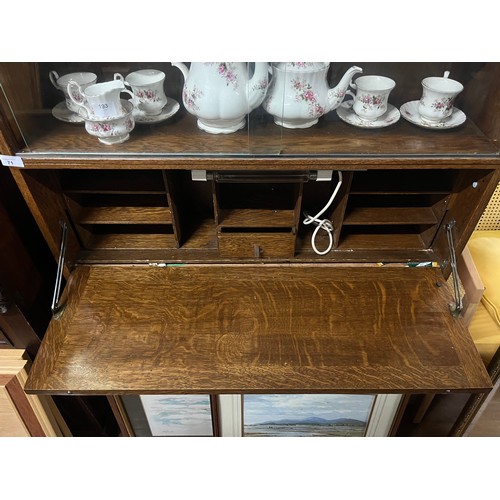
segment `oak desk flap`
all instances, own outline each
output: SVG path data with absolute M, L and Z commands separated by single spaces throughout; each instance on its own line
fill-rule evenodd
M 330 265 L 184 265 L 163 267 L 141 266 L 82 266 L 75 269 L 65 291 L 66 306 L 61 318 L 52 320 L 30 373 L 26 391 L 55 394 L 200 393 L 384 393 L 462 391 L 485 391 L 491 388 L 491 382 L 469 335 L 461 320 L 452 317 L 448 309 L 451 296 L 446 286 L 436 286 L 443 281 L 438 268 L 338 267 Z

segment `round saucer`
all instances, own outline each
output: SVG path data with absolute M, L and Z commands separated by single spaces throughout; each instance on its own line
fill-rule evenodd
M 180 105 L 175 99 L 168 97 L 167 99 L 167 103 L 161 110 L 160 114 L 156 115 L 148 115 L 134 107 L 133 115 L 135 122 L 138 123 L 152 124 L 161 122 L 166 120 L 175 114 L 180 109 Z
M 386 112 L 376 120 L 372 121 L 367 121 L 360 118 L 352 109 L 353 101 L 350 100 L 343 103 L 337 108 L 337 115 L 345 122 L 358 127 L 365 128 L 379 128 L 386 127 L 395 123 L 400 119 L 400 111 L 394 106 L 388 103 Z
M 445 120 L 441 122 L 430 122 L 422 119 L 418 111 L 419 100 L 415 100 L 406 103 L 401 106 L 400 110 L 403 117 L 410 122 L 418 126 L 429 129 L 448 129 L 456 127 L 465 122 L 466 116 L 462 111 L 457 108 L 453 107 L 452 114 Z
M 57 119 L 65 122 L 72 123 L 84 123 L 84 118 L 68 109 L 64 100 L 55 106 L 52 110 L 52 115 Z

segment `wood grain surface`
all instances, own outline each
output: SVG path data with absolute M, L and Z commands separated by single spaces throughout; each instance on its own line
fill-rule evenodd
M 65 291 L 66 308 L 61 318 L 51 322 L 26 384 L 26 391 L 58 394 L 195 393 L 364 393 L 458 391 L 483 391 L 491 388 L 491 382 L 464 324 L 449 313 L 450 291 L 435 284 L 442 279 L 438 269 L 430 268 L 343 267 L 323 265 L 284 266 L 272 265 L 242 266 L 186 265 L 160 268 L 140 266 L 82 266 L 76 268 Z
M 197 128 L 194 116 L 182 112 L 174 121 L 169 120 L 154 127 L 135 127 L 127 141 L 121 144 L 110 146 L 101 144 L 97 139 L 86 132 L 83 125 L 63 123 L 53 117 L 49 108 L 34 114 L 21 114 L 18 118 L 30 148 L 22 152 L 26 158 L 48 153 L 53 156 L 69 154 L 76 155 L 97 154 L 101 156 L 132 155 L 142 154 L 146 151 L 157 156 L 194 155 L 218 156 L 223 155 L 361 155 L 432 155 L 494 155 L 498 152 L 494 145 L 470 119 L 456 129 L 444 130 L 425 129 L 412 124 L 401 118 L 398 123 L 385 129 L 361 129 L 342 122 L 334 112 L 322 118 L 318 124 L 308 129 L 284 129 L 272 123 L 260 123 L 250 131 L 245 129 L 232 134 L 209 134 Z

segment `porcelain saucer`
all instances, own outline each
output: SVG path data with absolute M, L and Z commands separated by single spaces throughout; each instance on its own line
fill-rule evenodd
M 466 116 L 462 111 L 454 107 L 450 116 L 442 122 L 437 122 L 435 123 L 423 120 L 418 112 L 418 108 L 419 100 L 411 101 L 404 104 L 400 107 L 401 114 L 405 119 L 414 124 L 421 127 L 431 129 L 448 129 L 456 127 L 465 122 Z
M 376 120 L 370 122 L 362 119 L 352 110 L 353 101 L 346 101 L 337 108 L 337 114 L 345 122 L 358 127 L 365 128 L 379 128 L 386 127 L 395 123 L 400 119 L 400 112 L 395 106 L 388 104 L 386 113 L 385 113 Z
M 72 123 L 84 123 L 84 118 L 78 114 L 73 112 L 67 108 L 65 100 L 55 106 L 52 110 L 52 115 L 57 119 L 65 122 Z
M 175 99 L 168 97 L 167 100 L 167 104 L 163 107 L 161 112 L 157 115 L 148 115 L 141 111 L 135 108 L 133 112 L 133 116 L 136 123 L 148 124 L 152 124 L 161 122 L 166 120 L 174 115 L 180 109 L 180 105 Z

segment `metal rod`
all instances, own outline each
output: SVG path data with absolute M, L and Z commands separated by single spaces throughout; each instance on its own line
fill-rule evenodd
M 54 291 L 51 308 L 53 315 L 55 316 L 59 315 L 63 308 L 59 302 L 60 296 L 60 292 L 62 280 L 65 258 L 67 239 L 67 223 L 63 221 L 59 221 L 62 229 L 60 250 L 57 269 L 55 286 Z
M 451 311 L 454 316 L 458 316 L 461 312 L 463 308 L 463 303 L 460 291 L 458 274 L 457 267 L 457 262 L 454 243 L 453 234 L 453 228 L 455 225 L 455 221 L 451 220 L 445 227 L 447 233 L 447 237 L 450 253 L 450 262 L 453 282 L 454 286 L 455 304 L 450 304 Z

